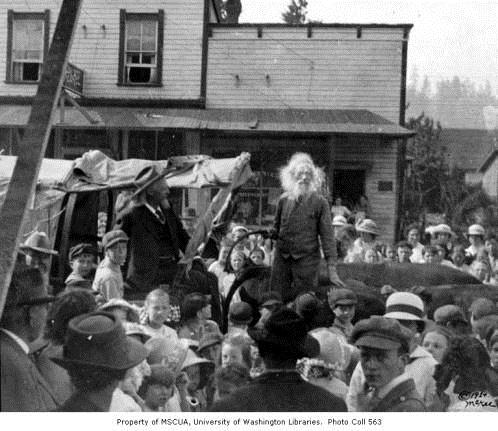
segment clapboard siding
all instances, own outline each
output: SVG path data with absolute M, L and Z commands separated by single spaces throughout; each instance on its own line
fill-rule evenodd
M 394 122 L 399 121 L 403 30 L 398 28 L 390 29 L 367 28 L 362 30 L 362 38 L 358 39 L 356 29 L 313 28 L 313 36 L 309 39 L 305 28 L 263 28 L 261 38 L 257 38 L 257 28 L 213 28 L 209 43 L 207 87 L 207 107 L 266 108 L 336 109 L 367 109 L 379 114 Z
M 365 192 L 369 199 L 372 212 L 372 218 L 375 220 L 381 231 L 380 240 L 385 241 L 393 241 L 395 233 L 395 207 L 398 185 L 396 181 L 396 175 L 398 143 L 394 142 L 381 142 L 377 140 L 363 140 L 359 138 L 350 138 L 345 140 L 343 139 L 334 142 L 335 148 L 336 160 L 335 165 L 337 169 L 341 169 L 341 163 L 354 162 L 360 162 L 370 166 L 366 173 L 366 177 Z M 378 181 L 393 181 L 393 191 L 383 192 L 378 191 Z
M 138 1 L 134 0 L 106 1 L 84 0 L 69 61 L 85 70 L 85 97 L 172 99 L 196 99 L 200 97 L 204 0 L 156 0 Z M 160 9 L 164 11 L 163 87 L 127 87 L 117 86 L 119 45 L 119 9 L 125 9 L 129 12 L 154 13 Z M 5 84 L 6 62 L 7 10 L 12 9 L 17 12 L 42 11 L 50 8 L 51 25 L 50 30 L 52 36 L 56 24 L 61 0 L 28 0 L 0 0 L 0 95 L 33 96 L 37 87 L 33 85 Z
M 482 182 L 482 187 L 491 198 L 496 199 L 498 198 L 498 157 L 495 157 L 493 163 L 491 164 L 483 175 Z

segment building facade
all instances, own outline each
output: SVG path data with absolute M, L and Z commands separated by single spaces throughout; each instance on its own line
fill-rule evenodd
M 90 149 L 100 149 L 116 159 L 129 158 L 163 159 L 172 155 L 205 153 L 216 157 L 232 157 L 243 151 L 251 151 L 255 178 L 242 192 L 237 214 L 239 220 L 253 226 L 270 224 L 279 193 L 278 170 L 294 151 L 308 151 L 324 170 L 329 198 L 341 197 L 352 207 L 363 194 L 369 198 L 371 215 L 381 226 L 383 239 L 392 241 L 396 235 L 398 207 L 401 197 L 405 140 L 412 134 L 404 128 L 407 48 L 411 25 L 357 24 L 318 24 L 295 26 L 276 24 L 219 24 L 212 0 L 196 0 L 93 2 L 86 0 L 83 4 L 69 60 L 73 68 L 66 79 L 76 81 L 76 89 L 68 84 L 68 92 L 85 110 L 87 118 L 77 109 L 62 104 L 58 109 L 46 157 L 75 158 Z M 0 64 L 0 145 L 5 153 L 16 154 L 30 110 L 57 18 L 61 0 L 0 1 L 0 52 L 6 56 Z M 210 194 L 190 191 L 182 194 L 180 201 L 184 215 L 202 214 L 210 200 Z

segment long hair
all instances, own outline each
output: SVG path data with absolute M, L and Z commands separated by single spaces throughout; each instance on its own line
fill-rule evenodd
M 310 155 L 306 153 L 299 152 L 294 154 L 286 165 L 280 169 L 280 179 L 283 190 L 292 197 L 295 198 L 300 195 L 296 178 L 296 174 L 298 167 L 305 165 L 309 166 L 312 173 L 312 177 L 309 190 L 311 192 L 316 192 L 320 191 L 323 182 L 324 174 L 320 168 L 316 167 Z

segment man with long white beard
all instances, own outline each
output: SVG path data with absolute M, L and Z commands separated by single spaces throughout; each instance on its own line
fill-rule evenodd
M 321 256 L 320 247 L 327 262 L 329 277 L 332 283 L 341 287 L 344 286 L 336 271 L 336 249 L 330 210 L 327 200 L 320 193 L 321 177 L 320 172 L 309 155 L 304 153 L 295 153 L 286 166 L 281 169 L 280 176 L 281 182 L 284 192 L 278 201 L 274 227 L 277 238 L 275 256 L 272 268 L 271 283 L 271 289 L 280 292 L 284 302 L 292 301 L 299 293 L 312 290 L 317 286 Z

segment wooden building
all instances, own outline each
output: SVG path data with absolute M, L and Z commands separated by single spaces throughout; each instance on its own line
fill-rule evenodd
M 67 90 L 85 110 L 87 117 L 66 103 L 61 106 L 54 125 L 47 157 L 74 158 L 91 148 L 97 148 L 116 158 L 142 158 L 159 159 L 178 154 L 206 153 L 218 157 L 237 155 L 242 151 L 252 152 L 252 167 L 257 175 L 244 191 L 238 214 L 241 220 L 253 225 L 269 224 L 279 192 L 278 170 L 294 151 L 308 151 L 325 171 L 331 199 L 339 195 L 352 206 L 362 194 L 368 196 L 373 218 L 379 223 L 383 240 L 394 240 L 398 224 L 397 216 L 403 182 L 405 141 L 412 133 L 404 128 L 407 50 L 410 24 L 318 24 L 295 26 L 279 24 L 219 24 L 213 0 L 196 0 L 96 2 L 85 0 L 70 57 L 73 66 L 67 77 Z M 0 146 L 6 153 L 15 154 L 29 115 L 31 102 L 55 25 L 61 0 L 0 1 L 0 52 L 7 56 L 0 63 Z M 191 193 L 183 194 L 181 204 L 184 215 L 202 212 L 210 200 L 209 194 Z

